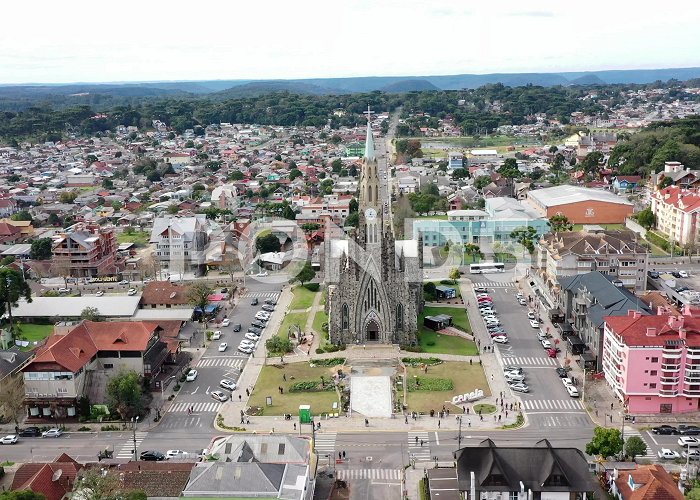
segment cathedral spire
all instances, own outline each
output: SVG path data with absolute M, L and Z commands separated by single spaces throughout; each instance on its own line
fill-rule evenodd
M 365 147 L 365 152 L 364 159 L 374 160 L 376 158 L 375 153 L 371 123 L 371 110 L 369 104 L 366 112 L 363 113 L 367 115 L 367 125 Z

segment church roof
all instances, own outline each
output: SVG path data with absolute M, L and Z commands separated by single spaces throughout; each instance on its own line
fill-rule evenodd
M 367 129 L 366 136 L 365 158 L 368 159 L 373 160 L 376 158 L 372 131 L 371 124 L 368 117 Z

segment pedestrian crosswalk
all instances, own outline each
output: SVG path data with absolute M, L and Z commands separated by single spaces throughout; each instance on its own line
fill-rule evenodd
M 411 461 L 420 462 L 430 461 L 431 459 L 429 439 L 429 433 L 424 431 L 422 432 L 410 432 L 407 437 L 409 457 Z
M 146 437 L 148 433 L 147 431 L 138 431 L 125 441 L 125 442 L 117 453 L 115 458 L 128 459 L 134 459 L 134 442 L 136 445 L 137 452 L 140 445 Z
M 624 439 L 626 440 L 632 436 L 636 436 L 642 439 L 646 445 L 646 449 L 645 453 L 638 456 L 645 458 L 652 459 L 656 458 L 656 456 L 646 440 L 643 434 L 638 430 L 634 428 L 630 427 L 624 427 Z
M 520 366 L 558 366 L 557 360 L 555 358 L 543 357 L 539 357 L 535 356 L 533 357 L 515 356 L 505 351 L 502 355 L 504 364 Z
M 202 357 L 196 365 L 197 368 L 208 367 L 220 366 L 231 367 L 241 369 L 244 363 L 244 358 L 239 357 L 235 358 L 229 356 L 225 357 Z
M 584 407 L 581 401 L 577 399 L 551 400 L 534 400 L 522 399 L 522 405 L 523 409 L 528 410 L 550 411 L 555 410 L 583 410 Z
M 174 404 L 170 408 L 169 412 L 187 412 L 188 408 L 192 408 L 192 413 L 217 412 L 222 404 L 218 402 L 190 403 L 186 402 L 179 402 Z
M 502 282 L 492 282 L 479 282 L 473 283 L 473 287 L 498 288 L 509 288 L 515 285 L 515 283 L 506 281 Z
M 321 433 L 317 432 L 315 435 L 315 439 L 314 446 L 317 453 L 321 455 L 326 454 L 335 455 L 335 446 L 337 433 Z
M 528 414 L 528 419 L 532 428 L 559 428 L 557 429 L 573 428 L 577 429 L 588 428 L 591 426 L 591 421 L 587 413 L 581 412 L 555 413 L 557 412 L 532 412 Z
M 277 292 L 247 292 L 241 297 L 246 298 L 253 298 L 272 299 L 276 301 L 281 293 Z
M 336 472 L 338 479 L 347 481 L 352 480 L 372 480 L 374 479 L 379 480 L 400 482 L 402 473 L 400 469 L 338 469 Z

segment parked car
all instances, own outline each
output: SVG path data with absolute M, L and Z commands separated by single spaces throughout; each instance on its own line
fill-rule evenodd
M 683 448 L 687 448 L 689 447 L 696 448 L 700 446 L 700 442 L 697 438 L 689 436 L 681 436 L 678 440 L 678 445 L 682 447 Z
M 519 300 L 518 298 L 518 302 L 521 306 L 525 306 L 527 305 L 527 301 L 525 299 L 521 298 Z
M 147 450 L 140 453 L 140 459 L 144 461 L 162 461 L 166 458 L 164 454 L 160 452 L 151 450 Z
M 662 435 L 673 435 L 678 434 L 678 430 L 676 427 L 668 425 L 661 425 L 652 428 L 652 432 L 655 434 Z
M 250 354 L 253 352 L 254 348 L 250 346 L 244 345 L 239 345 L 237 349 L 240 352 L 246 354 Z
M 58 293 L 70 293 L 71 291 L 71 289 L 70 288 L 62 287 L 58 289 Z
M 568 373 L 566 369 L 562 367 L 557 367 L 556 370 L 557 375 L 561 378 L 568 377 Z
M 240 332 L 242 329 L 242 325 L 239 323 L 233 325 L 233 331 L 236 332 Z
M 681 456 L 690 460 L 700 460 L 700 450 L 696 449 L 692 449 L 681 452 Z
M 232 380 L 226 379 L 222 379 L 220 382 L 220 387 L 227 389 L 232 391 L 236 389 L 236 385 Z
M 525 378 L 524 374 L 519 374 L 515 372 L 509 372 L 504 374 L 504 379 L 505 377 L 506 382 L 524 382 Z
M 226 351 L 227 347 L 227 343 L 225 342 L 223 342 L 219 344 L 218 351 L 220 352 L 222 352 Z
M 509 365 L 507 365 L 503 367 L 504 373 L 509 372 L 515 372 L 520 374 L 524 373 L 522 367 L 515 366 Z
M 539 328 L 540 326 L 538 321 L 530 319 L 529 323 L 532 328 Z
M 228 400 L 228 396 L 224 393 L 221 391 L 214 391 L 209 394 L 216 400 L 222 402 L 224 402 Z
M 11 434 L 13 435 L 7 435 L 1 438 L 0 439 L 0 444 L 15 444 L 19 441 L 19 436 L 15 434 Z
M 653 279 L 658 279 L 660 276 L 660 274 L 656 271 L 648 271 L 648 275 Z
M 222 335 L 222 332 L 220 331 L 214 331 L 211 338 L 213 339 L 211 340 L 220 340 Z
M 267 326 L 264 323 L 256 321 L 252 321 L 254 322 L 251 322 L 251 326 L 256 328 L 263 329 Z
M 474 292 L 479 293 L 488 293 L 488 289 L 485 287 L 475 287 L 474 290 Z
M 700 433 L 700 427 L 699 427 L 695 425 L 679 424 L 678 427 L 678 433 L 682 435 L 699 435 Z
M 262 329 L 252 326 L 250 326 L 246 331 L 254 334 L 259 337 L 260 336 L 262 335 Z
M 542 346 L 546 349 L 550 349 L 553 347 L 551 342 L 550 341 L 545 339 L 541 341 Z
M 487 294 L 489 293 L 477 293 L 476 295 L 477 299 L 482 298 L 489 298 L 491 297 Z
M 674 460 L 680 458 L 680 456 L 678 452 L 666 448 L 662 448 L 658 453 L 658 457 L 661 459 L 666 460 Z
M 191 381 L 195 381 L 198 375 L 198 374 L 197 370 L 192 369 L 187 373 L 186 377 L 186 381 L 191 382 Z
M 263 310 L 269 312 L 273 312 L 275 309 L 275 307 L 270 305 L 265 304 L 260 308 Z
M 128 285 L 129 283 L 129 281 L 127 280 L 122 280 L 117 284 L 122 285 Z
M 225 317 L 221 324 L 222 327 L 228 327 L 230 324 L 230 319 Z
M 493 342 L 501 344 L 505 344 L 508 343 L 508 338 L 505 336 L 497 336 L 492 338 Z
M 56 428 L 52 428 L 48 430 L 41 433 L 42 437 L 60 437 L 63 433 L 62 429 Z
M 575 398 L 579 397 L 579 395 L 578 391 L 574 386 L 570 385 L 566 385 L 565 387 L 570 397 Z
M 270 316 L 271 316 L 269 312 L 265 311 L 258 311 L 256 314 L 256 318 L 263 318 L 265 322 L 266 321 L 269 320 Z
M 529 391 L 529 387 L 525 384 L 521 382 L 517 383 L 513 383 L 509 385 L 512 390 L 517 392 L 528 393 Z
M 259 302 L 258 298 L 252 298 L 250 304 L 252 306 L 257 306 Z
M 672 271 L 670 274 L 674 277 L 677 278 L 681 278 L 681 277 L 680 273 L 676 271 Z
M 574 385 L 572 380 L 570 378 L 566 377 L 560 379 L 565 386 L 572 386 Z
M 535 315 L 533 311 L 528 311 L 527 315 L 528 319 L 533 320 L 535 319 Z
M 498 331 L 490 332 L 490 337 L 493 337 L 491 338 L 502 336 L 507 337 L 507 332 L 504 330 L 500 330 L 502 331 Z
M 131 296 L 136 295 L 137 291 L 137 290 L 133 288 L 129 288 L 127 292 L 127 295 Z
M 517 294 L 516 292 L 516 298 L 520 299 L 523 298 L 524 298 L 524 294 L 522 292 L 518 292 Z
M 101 290 L 100 290 L 96 292 L 95 296 L 99 297 L 104 296 L 105 292 Z
M 678 273 L 681 278 L 687 278 L 689 277 L 689 273 L 688 272 L 684 270 L 680 270 Z
M 552 358 L 556 358 L 557 356 L 557 354 L 560 350 L 557 348 L 551 348 L 553 349 L 548 349 L 546 350 L 548 357 Z
M 245 339 L 248 339 L 252 341 L 258 341 L 260 337 L 260 336 L 254 333 L 249 331 L 244 335 Z
M 251 347 L 255 347 L 256 343 L 255 341 L 244 339 L 245 340 L 241 340 L 240 345 L 246 345 Z
M 40 431 L 39 427 L 28 427 L 20 431 L 19 436 L 22 437 L 37 437 L 41 435 L 41 431 Z
M 257 272 L 256 277 L 264 277 L 268 276 L 268 272 L 266 271 L 262 271 L 258 273 Z
M 190 454 L 182 450 L 167 450 L 165 454 L 166 459 L 177 458 L 187 458 Z
M 277 301 L 273 299 L 267 299 L 263 302 L 268 305 L 275 306 L 277 303 Z

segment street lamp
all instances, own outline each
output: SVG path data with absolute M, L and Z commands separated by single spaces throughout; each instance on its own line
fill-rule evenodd
M 458 433 L 458 450 L 461 449 L 461 445 L 462 435 L 461 431 L 462 425 L 462 417 L 460 416 L 455 417 L 457 418 L 459 426 L 457 427 L 459 428 Z
M 136 427 L 138 423 L 139 419 L 139 415 L 131 418 L 133 433 L 133 445 L 134 461 L 138 461 L 137 449 L 136 438 Z

